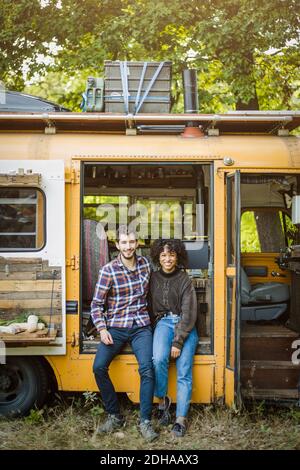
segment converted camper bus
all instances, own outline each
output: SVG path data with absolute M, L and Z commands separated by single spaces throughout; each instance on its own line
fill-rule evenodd
M 194 358 L 192 403 L 225 402 L 229 405 L 255 399 L 296 402 L 299 394 L 300 360 L 300 224 L 299 209 L 300 187 L 300 140 L 289 133 L 300 125 L 300 112 L 236 112 L 220 115 L 192 114 L 194 132 L 187 125 L 192 120 L 189 114 L 137 114 L 50 112 L 0 113 L 0 318 L 2 326 L 26 321 L 29 315 L 37 315 L 42 326 L 33 332 L 1 333 L 0 396 L 0 413 L 4 415 L 25 414 L 35 405 L 42 406 L 51 382 L 61 391 L 98 391 L 91 368 L 100 338 L 89 322 L 91 301 L 99 267 L 116 256 L 114 228 L 139 216 L 139 253 L 148 257 L 152 239 L 158 236 L 180 236 L 185 243 L 189 258 L 188 273 L 195 286 L 198 302 L 199 344 Z M 113 361 L 110 372 L 117 391 L 126 393 L 132 402 L 139 402 L 139 380 L 137 361 L 127 346 Z M 176 370 L 171 360 L 169 394 L 176 401 Z M 161 233 L 167 224 L 170 233 Z

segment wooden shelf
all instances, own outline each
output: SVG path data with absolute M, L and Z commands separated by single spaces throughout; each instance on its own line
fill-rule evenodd
M 11 334 L 3 333 L 0 334 L 0 340 L 4 341 L 5 345 L 9 347 L 16 345 L 18 346 L 23 345 L 29 346 L 30 345 L 46 345 L 54 341 L 57 334 L 57 330 L 53 330 L 49 331 L 47 328 L 42 330 L 31 333 L 26 332 L 26 331 L 15 334 Z

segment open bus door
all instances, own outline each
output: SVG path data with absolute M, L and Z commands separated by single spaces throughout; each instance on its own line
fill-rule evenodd
M 238 171 L 226 175 L 226 239 L 227 243 L 226 248 L 226 356 L 225 379 L 225 402 L 230 406 L 234 405 L 239 406 L 241 402 L 240 393 L 240 218 L 241 214 L 240 193 L 240 172 Z

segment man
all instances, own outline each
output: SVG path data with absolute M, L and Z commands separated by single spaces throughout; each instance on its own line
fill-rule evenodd
M 138 362 L 141 382 L 140 387 L 140 432 L 146 440 L 151 441 L 158 437 L 151 424 L 151 417 L 154 387 L 154 374 L 152 360 L 152 330 L 146 300 L 149 286 L 150 274 L 150 265 L 147 259 L 136 255 L 136 250 L 138 246 L 137 236 L 125 226 L 121 226 L 118 231 L 116 246 L 119 251 L 118 257 L 104 266 L 100 271 L 91 308 L 92 319 L 102 338 L 95 359 L 93 369 L 96 381 L 101 394 L 105 409 L 108 414 L 107 421 L 97 429 L 100 433 L 111 432 L 123 426 L 124 420 L 120 413 L 120 409 L 116 393 L 108 373 L 109 366 L 114 357 L 119 353 L 125 343 L 129 342 Z

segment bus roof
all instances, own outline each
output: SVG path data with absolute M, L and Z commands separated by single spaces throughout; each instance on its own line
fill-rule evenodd
M 53 128 L 55 132 L 64 132 L 73 131 L 84 132 L 88 131 L 104 133 L 108 132 L 125 133 L 126 129 L 136 129 L 138 134 L 181 134 L 186 124 L 192 121 L 196 126 L 201 125 L 204 131 L 209 131 L 218 130 L 220 134 L 277 134 L 277 130 L 284 129 L 291 131 L 300 126 L 300 111 L 232 111 L 225 114 L 138 114 L 134 115 L 103 113 L 90 113 L 82 112 L 78 113 L 68 112 L 30 113 L 16 113 L 0 112 L 0 130 L 8 130 L 15 131 L 22 130 L 43 131 L 47 128 Z

